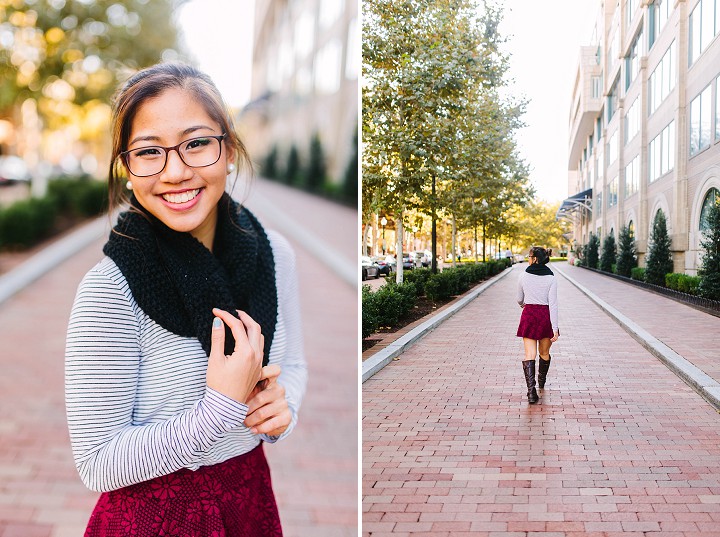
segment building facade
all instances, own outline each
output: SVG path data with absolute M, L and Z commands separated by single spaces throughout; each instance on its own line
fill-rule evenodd
M 241 112 L 239 124 L 250 153 L 256 159 L 267 155 L 275 146 L 282 161 L 293 146 L 307 158 L 311 139 L 315 134 L 320 138 L 330 179 L 336 182 L 340 181 L 357 145 L 358 113 L 359 32 L 357 0 L 256 0 L 254 34 L 251 101 Z
M 602 239 L 612 232 L 617 240 L 621 227 L 628 226 L 634 235 L 640 263 L 643 267 L 653 223 L 658 211 L 664 211 L 672 244 L 674 271 L 695 275 L 701 258 L 700 246 L 705 211 L 720 193 L 720 0 L 601 0 L 590 45 L 581 48 L 569 119 L 568 198 L 562 204 L 557 216 L 573 220 L 573 245 L 586 245 L 591 231 Z

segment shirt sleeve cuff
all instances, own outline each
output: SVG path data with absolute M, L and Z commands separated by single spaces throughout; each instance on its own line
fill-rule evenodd
M 209 416 L 224 430 L 228 430 L 242 425 L 247 415 L 248 410 L 248 406 L 233 399 L 207 386 L 206 391 L 203 401 L 203 405 L 206 409 Z

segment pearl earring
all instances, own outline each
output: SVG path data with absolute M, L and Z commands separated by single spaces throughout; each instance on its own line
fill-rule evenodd
M 126 184 L 126 186 L 127 190 L 132 190 L 133 188 L 132 182 L 128 180 Z
M 234 163 L 230 162 L 227 167 L 227 173 L 229 174 L 233 173 L 236 169 L 236 167 Z

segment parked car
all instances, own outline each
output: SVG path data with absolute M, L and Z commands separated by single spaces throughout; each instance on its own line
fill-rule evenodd
M 406 270 L 410 270 L 414 269 L 416 265 L 415 263 L 415 259 L 414 255 L 406 253 L 407 254 L 403 254 L 402 262 L 403 264 L 403 269 Z
M 18 182 L 28 182 L 32 179 L 27 165 L 23 159 L 17 156 L 8 155 L 6 156 L 0 156 L 0 184 L 6 184 Z
M 378 265 L 380 274 L 386 276 L 392 274 L 396 269 L 396 262 L 394 257 L 390 255 L 384 257 L 380 256 L 373 257 L 371 258 L 374 263 Z
M 380 269 L 378 265 L 368 256 L 362 256 L 361 262 L 362 270 L 362 281 L 369 279 L 374 279 L 379 278 L 380 273 Z

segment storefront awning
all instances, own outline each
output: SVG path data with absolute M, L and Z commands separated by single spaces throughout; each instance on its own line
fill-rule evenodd
M 573 195 L 564 200 L 561 205 L 556 214 L 556 219 L 572 219 L 576 212 L 582 210 L 582 209 L 591 210 L 592 204 L 592 187 L 582 192 Z

